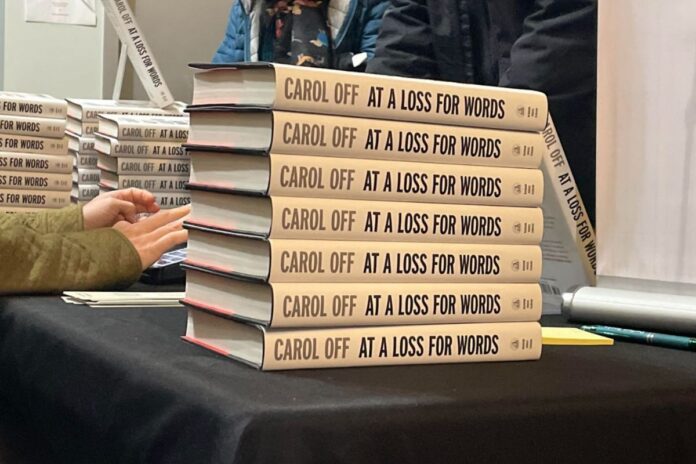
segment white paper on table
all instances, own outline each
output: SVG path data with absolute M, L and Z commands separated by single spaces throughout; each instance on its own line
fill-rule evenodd
M 25 21 L 30 22 L 36 22 L 90 26 L 96 26 L 96 19 L 95 0 L 25 0 Z

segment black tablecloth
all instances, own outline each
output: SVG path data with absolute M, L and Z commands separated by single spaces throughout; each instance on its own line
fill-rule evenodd
M 0 298 L 0 393 L 32 424 L 37 442 L 48 443 L 66 462 L 219 463 L 308 463 L 575 462 L 696 462 L 696 353 L 619 343 L 613 347 L 545 347 L 541 362 L 343 369 L 262 373 L 179 340 L 185 329 L 184 309 L 125 309 L 97 310 L 65 304 L 55 297 Z M 546 325 L 559 324 L 560 318 L 546 318 Z

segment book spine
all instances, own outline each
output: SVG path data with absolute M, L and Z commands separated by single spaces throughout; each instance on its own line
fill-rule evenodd
M 98 162 L 98 156 L 97 152 L 85 154 L 81 152 L 73 152 L 75 163 L 76 167 L 82 169 L 82 168 L 91 169 L 96 169 Z
M 174 142 L 140 141 L 114 141 L 111 146 L 111 152 L 106 154 L 124 158 L 132 157 L 130 158 L 174 158 L 178 160 L 183 159 L 189 159 L 189 155 L 184 149 L 182 144 Z
M 67 111 L 67 103 L 63 100 L 56 100 L 48 101 L 45 99 L 38 97 L 35 99 L 17 98 L 6 94 L 0 96 L 0 113 L 7 115 L 25 116 L 47 118 L 61 119 L 66 117 Z
M 21 190 L 3 190 L 0 190 L 0 207 L 21 207 L 44 208 L 61 208 L 70 204 L 70 191 Z
M 304 284 L 300 286 L 294 284 L 272 284 L 273 296 L 273 308 L 271 325 L 275 328 L 430 324 L 463 323 L 490 323 L 536 321 L 541 317 L 542 296 L 539 284 L 383 284 L 377 287 L 370 284 Z
M 177 176 L 188 175 L 190 170 L 190 162 L 187 160 L 182 161 L 178 160 L 148 159 L 123 157 L 119 156 L 118 161 L 117 174 L 149 174 L 159 176 Z
M 71 171 L 72 167 L 72 158 L 68 155 L 46 155 L 23 153 L 20 154 L 0 152 L 0 170 L 9 171 L 43 172 L 48 173 L 67 173 Z
M 421 203 L 406 203 L 302 198 L 292 197 L 272 197 L 272 216 L 270 237 L 278 239 L 304 239 L 432 242 L 537 244 L 541 241 L 544 226 L 542 209 L 538 208 L 527 208 Z M 211 225 L 215 225 L 215 218 L 210 218 Z
M 81 133 L 80 135 L 89 137 L 93 137 L 96 132 L 98 132 L 98 122 L 92 121 L 81 121 Z
M 88 105 L 86 104 L 82 106 L 82 113 L 81 120 L 83 124 L 88 123 L 94 127 L 94 132 L 98 132 L 98 119 L 99 115 L 108 115 L 112 114 L 117 115 L 142 116 L 183 116 L 185 115 L 180 107 L 176 106 L 170 109 L 166 109 L 151 107 L 114 106 L 108 106 Z
M 499 245 L 427 243 L 325 241 L 305 240 L 278 240 L 270 239 L 270 268 L 268 281 L 274 283 L 291 282 L 344 282 L 349 283 L 372 282 L 421 283 L 530 283 L 539 281 L 542 265 L 542 256 L 539 246 L 527 245 Z
M 362 73 L 343 73 L 289 66 L 274 66 L 275 76 L 275 109 L 311 113 L 322 113 L 348 116 L 465 126 L 528 131 L 542 131 L 545 126 L 548 112 L 547 97 L 539 92 L 421 80 L 399 78 Z
M 375 200 L 509 206 L 540 206 L 543 196 L 543 175 L 540 170 L 470 166 L 344 159 L 340 158 L 312 157 L 272 154 L 270 158 L 271 173 L 268 195 Z
M 12 171 L 0 171 L 0 188 L 5 189 L 28 190 L 70 191 L 72 184 L 72 174 L 68 173 L 43 173 Z
M 37 154 L 64 155 L 68 155 L 68 141 L 66 136 L 60 139 L 0 134 L 0 151 L 11 152 L 21 152 Z
M 326 155 L 340 157 L 453 164 L 530 168 L 538 168 L 546 148 L 541 134 L 533 132 L 507 131 L 454 126 L 440 126 L 436 125 L 304 114 L 299 119 L 296 114 L 278 111 L 273 113 L 273 135 L 271 148 L 273 152 L 294 155 Z
M 146 141 L 172 143 L 177 143 L 182 144 L 187 141 L 189 132 L 187 126 L 177 125 L 167 125 L 154 123 L 150 124 L 144 122 L 136 124 L 129 124 L 121 123 L 118 127 L 118 141 Z
M 74 152 L 78 152 L 82 154 L 92 154 L 96 153 L 95 146 L 95 137 L 78 136 L 68 130 L 68 146 L 70 151 Z
M 157 176 L 145 175 L 141 176 L 137 175 L 118 175 L 118 189 L 132 188 L 138 188 L 154 192 L 177 192 L 184 191 L 189 178 L 188 176 Z
M 186 193 L 169 193 L 153 192 L 157 203 L 162 209 L 170 209 L 189 204 L 191 200 L 190 194 Z
M 77 183 L 81 185 L 90 184 L 94 185 L 99 183 L 100 179 L 100 169 L 88 169 L 78 168 L 77 173 L 78 174 L 77 179 Z
M 80 137 L 78 148 L 80 153 L 85 154 L 96 154 L 95 145 L 95 139 L 91 137 Z
M 4 115 L 0 113 L 0 133 L 12 135 L 22 135 L 55 138 L 63 138 L 65 130 L 66 123 L 65 119 L 54 119 L 31 117 L 33 118 Z
M 549 117 L 548 124 L 543 133 L 547 148 L 547 153 L 541 163 L 547 187 L 546 197 L 544 201 L 545 229 L 544 239 L 541 245 L 545 255 L 545 269 L 541 280 L 545 301 L 554 312 L 559 312 L 561 303 L 561 294 L 571 286 L 584 285 L 596 285 L 596 241 L 594 229 L 591 223 L 561 143 L 551 117 Z M 574 260 L 575 253 L 578 257 L 580 264 Z M 570 235 L 570 241 L 563 238 Z
M 127 54 L 150 100 L 162 108 L 174 104 L 174 99 L 168 87 L 146 40 L 140 29 L 129 4 L 126 0 L 104 0 L 103 5 L 105 11 L 116 31 L 122 44 L 127 47 Z
M 507 361 L 535 360 L 540 358 L 542 345 L 541 328 L 538 322 L 511 322 L 500 324 L 457 324 L 317 329 L 309 330 L 269 330 L 264 333 L 263 370 L 271 370 L 365 366 Z
M 72 199 L 79 201 L 88 201 L 99 195 L 100 191 L 99 186 L 94 184 L 78 185 L 73 184 L 73 188 L 71 194 Z

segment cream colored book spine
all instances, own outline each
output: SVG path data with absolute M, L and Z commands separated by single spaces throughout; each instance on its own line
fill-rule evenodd
M 191 203 L 191 198 L 189 192 L 152 192 L 155 197 L 157 204 L 163 209 L 169 209 L 178 207 L 186 205 Z
M 542 264 L 541 248 L 531 245 L 482 245 L 431 243 L 318 241 L 310 240 L 275 240 L 270 241 L 270 269 L 268 279 L 270 283 L 289 282 L 329 282 L 458 283 L 491 282 L 522 283 L 539 282 Z
M 12 171 L 0 171 L 0 188 L 5 189 L 28 190 L 70 191 L 72 184 L 72 173 L 43 173 Z
M 47 155 L 23 153 L 12 153 L 0 152 L 0 170 L 5 171 L 47 172 L 51 173 L 67 173 L 71 171 L 73 161 L 71 155 Z
M 548 108 L 546 96 L 540 92 L 396 77 L 279 65 L 274 65 L 275 79 L 275 109 L 311 113 L 321 113 L 383 119 L 528 131 L 542 131 L 546 123 Z
M 133 174 L 141 175 L 150 174 L 156 176 L 177 176 L 188 175 L 190 170 L 190 162 L 186 160 L 147 159 L 141 158 L 117 157 L 117 173 L 120 174 Z
M 370 284 L 304 284 L 300 286 L 288 283 L 273 284 L 273 310 L 272 327 L 290 327 L 351 326 L 461 323 L 537 321 L 540 317 L 542 304 L 539 284 L 384 284 L 377 287 Z
M 148 44 L 143 33 L 136 20 L 136 16 L 127 0 L 104 0 L 102 4 L 106 15 L 111 22 L 123 46 L 127 48 L 127 53 L 134 70 L 150 100 L 158 106 L 163 108 L 174 103 L 174 98 L 167 85 L 152 50 Z
M 560 313 L 562 300 L 561 295 L 572 288 L 580 286 L 594 286 L 596 282 L 595 271 L 597 255 L 595 233 L 558 135 L 551 117 L 544 135 L 549 150 L 542 163 L 547 189 L 544 201 L 545 231 L 541 245 L 544 255 L 544 272 L 541 278 L 541 283 L 544 294 L 545 313 Z
M 540 358 L 542 347 L 541 326 L 536 322 L 510 322 L 497 324 L 451 324 L 318 329 L 282 330 L 267 330 L 263 332 L 263 344 L 260 364 L 255 366 L 263 370 L 274 370 L 370 366 L 535 360 Z M 224 340 L 228 326 L 234 328 L 238 323 L 197 311 L 190 310 L 186 339 L 226 356 L 234 358 L 239 354 L 220 346 L 219 340 Z
M 431 242 L 538 244 L 541 240 L 544 226 L 541 208 L 527 208 L 425 203 L 383 202 L 287 197 L 271 197 L 272 213 L 270 238 L 281 239 L 306 239 Z M 216 217 L 211 217 L 206 223 L 214 226 Z
M 40 137 L 59 138 L 63 138 L 65 130 L 66 123 L 65 119 L 54 119 L 35 117 L 28 117 L 4 115 L 0 113 L 0 133 L 14 135 L 20 135 Z
M 275 111 L 273 115 L 273 127 L 272 152 L 296 155 L 328 154 L 338 157 L 424 162 L 448 164 L 463 164 L 505 167 L 538 168 L 545 149 L 543 139 L 538 132 L 505 131 L 456 126 L 410 123 L 399 121 L 380 121 L 368 119 L 304 114 L 300 117 L 294 113 Z
M 276 283 L 270 285 L 272 314 L 269 326 L 276 329 L 285 328 L 432 324 L 461 323 L 490 323 L 538 321 L 542 311 L 542 296 L 539 284 L 447 284 L 443 283 L 423 284 L 408 284 L 398 283 L 374 285 L 367 283 L 336 283 Z M 205 303 L 187 296 L 187 303 L 230 317 L 237 314 L 236 308 L 224 307 L 229 291 L 233 291 L 235 282 L 226 277 L 192 271 L 188 273 L 188 282 L 198 282 L 202 275 L 205 279 Z M 266 285 L 253 283 L 248 285 L 267 287 Z
M 39 95 L 15 92 L 0 91 L 0 113 L 7 115 L 11 115 L 48 118 L 65 118 L 67 113 L 67 105 L 66 101 L 45 95 Z
M 263 369 L 268 370 L 388 365 L 399 365 L 533 360 L 540 359 L 542 345 L 540 325 L 536 322 L 489 324 L 464 324 L 374 327 L 280 331 L 265 331 Z
M 0 207 L 21 207 L 44 208 L 58 208 L 70 205 L 70 191 L 23 190 L 6 190 L 2 189 L 0 192 Z
M 117 130 L 117 134 L 113 134 L 118 140 L 143 141 L 178 142 L 182 143 L 186 142 L 188 138 L 188 116 L 170 116 L 126 115 L 105 115 L 100 121 L 100 126 L 111 123 Z M 102 133 L 106 131 L 100 129 L 99 132 Z
M 99 185 L 89 184 L 83 184 L 81 185 L 73 184 L 71 195 L 74 200 L 80 202 L 84 202 L 88 201 L 100 194 Z
M 79 152 L 73 152 L 74 166 L 78 168 L 92 169 L 96 169 L 98 164 L 98 156 L 96 152 L 93 153 L 83 154 Z
M 148 157 L 185 159 L 189 158 L 181 143 L 177 142 L 147 141 L 123 141 L 112 139 L 102 138 L 95 145 L 101 153 L 124 158 L 131 157 L 143 158 Z M 109 142 L 108 153 L 100 147 Z
M 188 176 L 165 176 L 143 175 L 119 175 L 118 180 L 117 189 L 131 188 L 131 187 L 143 189 L 153 192 L 164 192 L 181 191 L 185 190 L 186 184 L 188 181 Z
M 543 176 L 541 170 L 531 169 L 497 168 L 474 166 L 460 166 L 424 163 L 414 163 L 282 155 L 271 154 L 270 159 L 271 171 L 268 195 L 369 200 L 375 200 L 508 206 L 540 206 L 543 196 Z
M 100 180 L 100 170 L 91 168 L 79 168 L 73 172 L 73 181 L 82 184 L 98 184 Z M 75 173 L 77 175 L 75 178 Z
M 60 155 L 68 155 L 68 141 L 67 137 L 59 138 L 60 139 L 27 136 L 0 134 L 0 151 L 7 152 L 19 152 L 37 154 Z

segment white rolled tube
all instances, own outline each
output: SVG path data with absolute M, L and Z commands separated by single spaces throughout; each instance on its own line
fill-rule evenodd
M 572 292 L 563 294 L 563 301 L 562 310 L 570 321 L 668 332 L 692 335 L 696 335 L 696 297 L 690 296 L 643 292 L 596 287 L 582 287 Z

